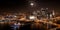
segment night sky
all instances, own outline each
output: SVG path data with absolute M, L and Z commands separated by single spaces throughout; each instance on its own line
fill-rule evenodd
M 53 8 L 56 12 L 60 12 L 60 1 L 56 0 L 0 0 L 0 12 L 13 12 L 24 11 L 22 12 L 26 11 L 33 11 L 31 9 L 29 10 L 29 8 L 32 8 L 28 6 L 31 6 L 29 5 L 29 1 L 34 1 L 36 3 L 36 7 L 32 7 L 34 8 L 40 9 L 41 8 L 48 8 L 53 10 Z

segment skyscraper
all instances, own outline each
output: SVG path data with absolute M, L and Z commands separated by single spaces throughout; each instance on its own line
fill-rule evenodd
M 47 16 L 47 9 L 41 8 L 41 11 L 42 17 L 46 18 Z

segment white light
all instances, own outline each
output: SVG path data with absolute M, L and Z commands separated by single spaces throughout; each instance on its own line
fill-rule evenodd
M 52 14 L 50 14 L 50 17 L 52 17 Z
M 16 23 L 13 24 L 16 25 Z
M 32 20 L 37 19 L 35 18 L 37 17 L 33 16 L 28 17 Z
M 35 3 L 30 3 L 31 6 L 35 5 L 33 4 Z
M 52 14 L 55 15 L 55 14 L 54 10 Z
M 18 16 L 13 16 L 16 17 Z
M 19 22 L 18 25 L 21 25 Z

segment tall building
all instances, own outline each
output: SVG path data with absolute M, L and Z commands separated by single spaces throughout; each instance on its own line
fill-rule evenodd
M 35 17 L 36 15 L 38 19 L 42 19 L 45 18 L 49 19 L 53 17 L 55 17 L 55 13 L 54 10 L 50 12 L 48 8 L 41 8 L 40 12 L 39 10 L 33 12 L 33 14 Z M 51 14 L 51 12 L 52 12 L 52 13 Z
M 35 10 L 33 13 L 34 16 L 37 16 L 37 12 Z
M 53 9 L 52 13 L 53 19 L 55 16 L 55 11 Z
M 41 11 L 42 17 L 46 18 L 47 16 L 48 11 L 47 10 L 49 9 L 45 8 L 47 9 L 41 8 Z
M 41 13 L 38 9 L 37 11 L 35 11 L 34 10 L 33 15 L 36 16 L 39 20 L 41 16 Z

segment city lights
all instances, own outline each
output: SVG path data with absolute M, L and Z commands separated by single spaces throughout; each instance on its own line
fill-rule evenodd
M 18 16 L 13 16 L 16 17 Z
M 0 3 L 1 7 L 0 8 L 0 30 L 56 30 L 58 27 L 59 29 L 60 30 L 60 12 L 59 14 L 60 8 L 59 10 L 60 6 L 60 5 L 59 1 L 57 4 L 57 1 L 53 0 L 54 1 L 50 0 L 52 1 L 48 0 L 14 0 L 10 1 L 12 0 L 8 1 L 10 0 L 6 1 L 8 0 L 4 1 L 1 0 Z
M 34 16 L 29 16 L 30 21 L 31 20 L 35 20 L 37 18 Z

